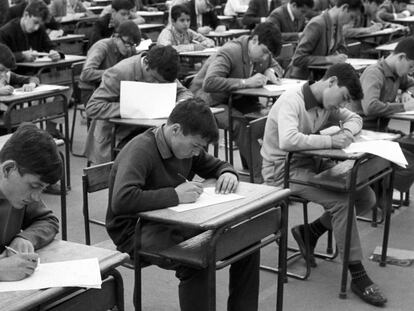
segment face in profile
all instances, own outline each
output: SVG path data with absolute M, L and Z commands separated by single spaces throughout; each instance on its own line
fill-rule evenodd
M 267 46 L 262 43 L 259 43 L 258 36 L 256 35 L 250 39 L 249 50 L 249 56 L 252 62 L 259 62 L 267 60 L 271 55 L 271 54 Z
M 337 79 L 336 77 L 329 77 L 328 80 L 328 86 L 323 92 L 323 105 L 325 109 L 333 111 L 344 107 L 352 101 L 348 89 L 344 86 L 338 86 Z
M 406 55 L 405 53 L 401 53 L 396 56 L 398 57 L 395 68 L 396 66 L 396 72 L 399 77 L 402 77 L 414 71 L 414 60 L 409 59 Z
M 21 174 L 15 162 L 10 159 L 1 165 L 2 171 L 1 190 L 3 195 L 10 203 L 14 208 L 20 209 L 29 204 L 39 201 L 41 193 L 48 184 L 40 180 L 40 176 L 38 175 L 27 173 Z
M 42 23 L 42 19 L 39 17 L 34 16 L 29 14 L 28 12 L 24 12 L 24 14 L 22 18 L 23 30 L 26 33 L 32 33 L 38 30 L 40 27 Z
M 194 156 L 198 156 L 203 149 L 207 147 L 208 142 L 199 135 L 192 135 L 190 134 L 184 135 L 181 126 L 178 124 L 174 124 L 173 127 L 171 139 L 171 149 L 175 157 L 179 159 L 183 159 L 190 158 Z

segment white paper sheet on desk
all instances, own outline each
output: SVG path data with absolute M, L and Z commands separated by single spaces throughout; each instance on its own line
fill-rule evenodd
M 149 50 L 150 45 L 152 44 L 152 40 L 150 39 L 145 39 L 147 40 L 142 40 L 138 46 L 136 47 L 136 51 L 138 52 L 140 51 L 144 51 L 145 49 L 145 51 Z
M 50 58 L 46 56 L 42 57 L 39 57 L 34 60 L 34 63 L 47 63 L 52 62 L 54 61 Z
M 281 85 L 269 84 L 264 86 L 264 88 L 270 91 L 285 91 L 289 89 L 298 87 L 305 83 L 307 81 L 302 80 L 290 79 L 281 79 L 282 84 Z
M 374 140 L 370 141 L 365 141 L 357 142 L 350 144 L 347 148 L 343 149 L 346 153 L 368 153 L 373 154 L 388 160 L 400 166 L 405 168 L 408 164 L 399 144 L 396 142 L 385 140 Z
M 177 87 L 176 83 L 151 83 L 131 81 L 121 81 L 120 96 L 120 113 L 122 118 L 139 118 L 150 119 L 167 118 L 175 106 L 176 100 L 176 93 Z
M 375 59 L 368 59 L 352 58 L 348 58 L 346 61 L 346 62 L 354 67 L 362 67 L 377 63 L 379 61 Z
M 226 202 L 237 200 L 244 198 L 245 197 L 234 193 L 224 194 L 215 194 L 215 187 L 206 187 L 196 202 L 192 203 L 182 204 L 177 205 L 179 206 L 171 207 L 170 209 L 177 212 L 182 212 L 194 209 L 196 209 L 213 205 Z
M 102 283 L 99 265 L 97 258 L 92 258 L 88 259 L 76 260 L 40 264 L 35 272 L 29 277 L 20 281 L 8 282 L 0 282 L 0 292 L 38 289 L 54 287 L 77 287 L 100 288 Z
M 14 89 L 13 94 L 14 95 L 31 94 L 39 92 L 49 91 L 59 89 L 61 88 L 61 86 L 55 85 L 42 84 L 33 89 L 33 91 L 28 92 L 24 92 L 22 88 L 18 88 Z

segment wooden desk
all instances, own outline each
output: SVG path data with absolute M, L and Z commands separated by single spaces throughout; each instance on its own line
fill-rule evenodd
M 393 20 L 393 22 L 406 25 L 414 24 L 414 16 L 408 16 L 410 17 L 398 18 Z
M 205 59 L 218 52 L 218 48 L 207 48 L 207 49 L 200 51 L 194 51 L 180 52 L 179 54 L 180 58 L 196 58 Z
M 381 37 L 388 36 L 390 41 L 392 36 L 398 34 L 403 33 L 404 29 L 407 29 L 405 28 L 400 26 L 399 28 L 387 28 L 373 32 L 367 34 L 359 35 L 354 38 L 359 39 L 377 38 Z
M 85 34 L 68 34 L 57 38 L 51 39 L 51 42 L 54 43 L 59 51 L 67 55 L 83 55 L 83 46 L 85 38 Z
M 329 190 L 349 194 L 347 221 L 347 226 L 345 236 L 345 241 L 342 270 L 341 283 L 339 297 L 343 299 L 347 297 L 347 288 L 348 268 L 350 248 L 350 241 L 352 229 L 352 220 L 354 216 L 354 206 L 357 192 L 363 188 L 369 186 L 373 183 L 389 179 L 389 184 L 384 188 L 382 200 L 380 202 L 384 204 L 385 215 L 385 219 L 381 259 L 380 266 L 385 266 L 390 224 L 390 219 L 392 208 L 393 178 L 393 170 L 390 162 L 384 159 L 368 154 L 356 153 L 350 154 L 338 149 L 328 149 L 324 150 L 319 150 L 297 151 L 301 155 L 305 155 L 309 157 L 316 157 L 338 161 L 353 160 L 354 164 L 348 174 L 339 176 L 325 175 L 315 178 L 304 181 L 290 178 L 290 163 L 294 152 L 289 152 L 286 157 L 285 172 L 285 187 L 289 187 L 290 183 L 295 183 Z
M 234 258 L 242 251 L 254 244 L 255 248 L 267 245 L 265 239 L 279 227 L 281 231 L 279 257 L 279 269 L 277 292 L 277 310 L 282 310 L 283 296 L 283 285 L 285 278 L 286 267 L 287 223 L 287 215 L 286 200 L 291 191 L 285 192 L 279 188 L 263 185 L 245 183 L 241 182 L 236 192 L 246 197 L 238 200 L 182 212 L 176 212 L 167 208 L 148 212 L 140 213 L 136 231 L 137 247 L 135 254 L 135 266 L 139 267 L 141 252 L 140 248 L 141 226 L 147 222 L 152 222 L 178 225 L 184 228 L 198 229 L 202 233 L 195 238 L 199 237 L 204 234 L 208 236 L 206 243 L 201 246 L 201 259 L 209 273 L 211 281 L 209 287 L 209 310 L 215 310 L 215 271 L 243 257 Z M 135 298 L 136 306 L 140 311 L 141 301 L 141 269 L 135 269 Z M 180 244 L 161 252 L 161 256 L 171 258 L 174 262 L 174 254 L 180 254 Z M 274 207 L 281 205 L 281 225 L 279 226 L 272 219 L 275 211 Z M 188 265 L 191 266 L 191 256 L 184 256 L 187 252 L 192 254 L 189 240 L 182 243 L 188 245 L 187 250 L 184 245 L 182 251 L 183 257 L 189 260 Z M 263 245 L 257 245 L 260 241 Z
M 86 60 L 86 56 L 72 55 L 65 55 L 65 59 L 61 59 L 57 61 L 44 61 L 34 62 L 21 62 L 17 63 L 17 72 L 23 74 L 37 75 L 39 78 L 42 84 L 47 84 L 72 85 L 71 69 L 70 68 L 73 63 L 81 62 Z
M 123 283 L 121 275 L 115 268 L 127 260 L 130 256 L 119 252 L 65 241 L 56 240 L 38 251 L 42 263 L 79 259 L 93 258 L 98 257 L 101 273 L 103 280 L 102 289 L 90 289 L 70 287 L 51 288 L 40 290 L 35 290 L 8 292 L 0 293 L 0 310 L 5 311 L 32 310 L 107 310 L 117 306 L 119 311 L 124 309 L 123 294 Z
M 97 15 L 101 15 L 100 14 L 106 6 L 104 5 L 97 5 L 95 6 L 91 6 L 87 8 L 88 10 Z
M 205 35 L 205 36 L 214 40 L 216 44 L 216 45 L 220 46 L 229 41 L 243 35 L 250 34 L 250 30 L 246 29 L 232 29 L 222 32 L 218 32 L 212 31 Z
M 218 19 L 221 23 L 222 24 L 226 25 L 226 28 L 228 28 L 228 30 L 235 21 L 236 21 L 236 17 L 234 16 L 217 15 Z
M 165 24 L 165 22 L 168 18 L 168 14 L 167 13 L 167 18 L 165 18 L 166 16 L 165 12 L 159 11 L 136 11 L 137 14 L 145 19 L 146 23 L 152 24 L 150 23 L 157 24 Z
M 32 122 L 37 123 L 64 117 L 65 154 L 66 174 L 67 185 L 70 189 L 70 172 L 69 139 L 69 132 L 68 109 L 67 104 L 68 100 L 66 96 L 69 88 L 65 86 L 55 86 L 51 89 L 47 90 L 36 90 L 32 92 L 20 93 L 16 95 L 0 96 L 0 103 L 6 105 L 7 109 L 0 124 L 3 128 L 6 128 L 8 132 L 20 125 L 23 122 Z M 59 97 L 63 100 L 45 101 L 49 98 L 55 98 Z M 35 103 L 31 106 L 23 105 L 30 102 Z
M 398 43 L 399 42 L 392 42 L 394 43 L 390 43 L 377 46 L 375 49 L 376 50 L 381 54 L 386 54 L 390 53 L 394 51 Z
M 248 88 L 246 89 L 240 89 L 232 92 L 229 98 L 228 107 L 229 107 L 228 112 L 228 122 L 229 126 L 228 130 L 229 134 L 229 144 L 228 148 L 229 152 L 228 159 L 229 157 L 229 161 L 233 166 L 233 116 L 231 111 L 233 106 L 233 96 L 240 96 L 240 95 L 244 96 L 261 97 L 269 99 L 276 99 L 287 89 L 275 91 L 270 91 L 264 88 Z M 251 120 L 267 115 L 268 111 L 264 113 L 260 112 L 256 113 L 251 113 L 244 116 L 248 119 Z M 297 81 L 298 85 L 307 81 L 302 80 L 290 79 L 280 79 L 283 81 L 293 81 L 291 82 Z
M 157 24 L 153 23 L 155 24 L 142 24 L 138 25 L 139 29 L 140 29 L 141 33 L 145 33 L 153 42 L 157 42 L 158 37 L 160 33 L 165 26 L 164 24 Z
M 353 66 L 353 68 L 357 71 L 362 71 L 367 67 L 372 64 L 374 64 L 379 60 L 373 59 L 372 59 L 352 58 L 348 58 L 345 62 Z M 328 64 L 326 65 L 312 65 L 308 67 L 309 69 L 314 70 L 327 70 L 333 64 Z

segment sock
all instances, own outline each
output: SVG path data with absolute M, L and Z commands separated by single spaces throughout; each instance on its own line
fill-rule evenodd
M 359 261 L 348 265 L 348 268 L 351 274 L 352 280 L 353 283 L 362 291 L 364 291 L 366 287 L 367 287 L 373 284 L 372 280 L 369 277 L 366 272 L 364 267 L 360 261 Z
M 312 247 L 313 249 L 316 245 L 317 241 L 321 235 L 322 236 L 328 229 L 322 223 L 319 218 L 313 222 L 309 224 L 310 237 L 309 237 L 311 249 Z

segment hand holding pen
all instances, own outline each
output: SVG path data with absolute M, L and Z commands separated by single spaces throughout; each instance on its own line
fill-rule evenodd
M 192 203 L 196 201 L 199 197 L 203 191 L 203 187 L 202 183 L 193 181 L 189 181 L 186 177 L 179 173 L 177 173 L 178 176 L 183 179 L 184 182 L 176 187 L 175 190 L 177 194 L 179 202 L 180 203 Z

